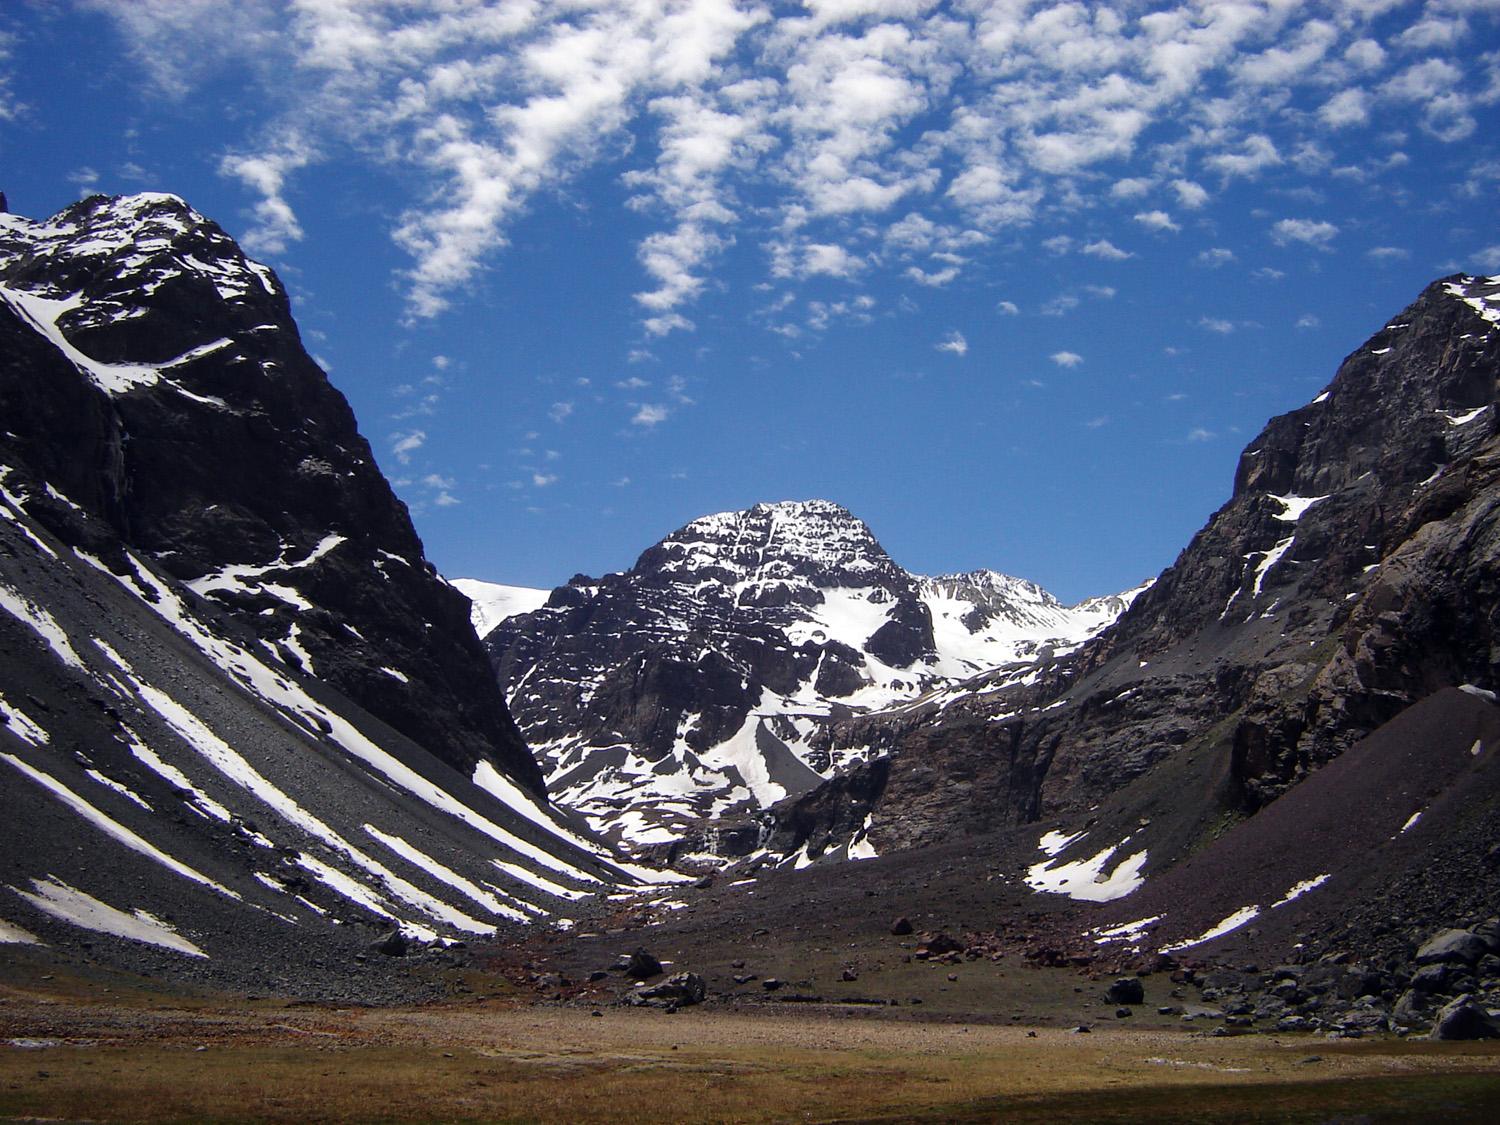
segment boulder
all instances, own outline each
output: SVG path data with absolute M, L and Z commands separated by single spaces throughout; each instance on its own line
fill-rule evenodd
M 1448 985 L 1453 978 L 1459 974 L 1447 964 L 1429 964 L 1419 969 L 1412 977 L 1409 983 L 1410 988 L 1419 992 L 1432 993 L 1442 993 L 1450 991 Z
M 1485 938 L 1467 930 L 1449 929 L 1436 934 L 1421 946 L 1416 955 L 1416 964 L 1421 965 L 1458 962 L 1467 965 L 1474 965 L 1489 949 Z
M 1462 995 L 1440 1009 L 1429 1037 L 1434 1040 L 1455 1041 L 1500 1038 L 1500 1022 L 1474 1000 L 1471 995 Z
M 1105 996 L 1106 1002 L 1119 1005 L 1140 1004 L 1144 1002 L 1144 987 L 1138 978 L 1128 977 L 1119 979 L 1109 986 Z
M 633 980 L 644 980 L 659 975 L 663 972 L 662 964 L 658 959 L 643 948 L 638 948 L 631 953 L 623 954 L 612 968 Z
M 703 978 L 692 972 L 681 972 L 673 975 L 656 985 L 641 990 L 638 994 L 641 998 L 654 1003 L 681 1007 L 700 1004 L 706 996 L 706 984 Z
M 890 933 L 895 936 L 906 936 L 913 933 L 914 928 L 909 918 L 904 915 L 895 919 L 892 923 L 890 929 Z

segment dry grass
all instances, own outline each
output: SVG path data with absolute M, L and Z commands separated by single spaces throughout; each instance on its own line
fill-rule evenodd
M 13 994 L 0 1010 L 0 1041 L 26 1036 L 61 1040 L 39 1050 L 0 1045 L 0 1117 L 103 1120 L 342 1121 L 456 1120 L 519 1121 L 1057 1120 L 1186 1120 L 1325 1119 L 1356 1112 L 1378 1120 L 1412 1120 L 1431 1110 L 1450 1120 L 1500 1119 L 1495 1047 L 1195 1038 L 1183 1032 L 1115 1030 L 1086 1035 L 1004 1028 L 847 1019 L 811 1013 L 772 1015 L 611 1010 L 596 1018 L 581 1010 L 472 1006 L 366 1011 L 168 1009 L 72 1002 L 38 1003 L 35 997 Z

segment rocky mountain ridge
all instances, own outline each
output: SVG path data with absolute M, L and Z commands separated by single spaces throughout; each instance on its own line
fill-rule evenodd
M 1030 824 L 1097 824 L 1143 848 L 1147 870 L 1201 846 L 1205 833 L 1252 814 L 1405 710 L 1446 686 L 1494 691 L 1500 451 L 1495 407 L 1500 364 L 1500 279 L 1457 276 L 1436 282 L 1347 359 L 1325 391 L 1301 409 L 1272 420 L 1241 457 L 1232 496 L 1166 572 L 1110 628 L 1072 654 L 1040 663 L 1021 677 L 1000 670 L 941 700 L 845 721 L 830 732 L 835 745 L 870 753 L 867 764 L 775 809 L 771 846 L 779 854 L 840 855 L 850 839 L 868 840 L 876 851 L 916 847 L 959 834 Z
M 432 971 L 451 960 L 450 943 L 567 917 L 591 897 L 653 876 L 617 865 L 611 852 L 542 796 L 540 773 L 513 726 L 468 619 L 468 603 L 427 564 L 405 509 L 381 476 L 344 400 L 302 349 L 282 285 L 217 227 L 172 195 L 90 198 L 43 222 L 0 214 L 0 724 L 0 943 L 44 947 L 63 959 L 240 988 L 362 997 L 429 987 L 380 967 L 420 950 Z
M 988 571 L 932 578 L 912 576 L 890 558 L 865 524 L 834 503 L 818 500 L 764 504 L 694 520 L 644 552 L 632 570 L 595 579 L 580 576 L 550 594 L 542 608 L 504 618 L 484 636 L 511 709 L 548 769 L 549 786 L 560 802 L 585 814 L 597 828 L 637 848 L 661 845 L 670 850 L 744 850 L 757 836 L 749 815 L 789 794 L 799 794 L 864 755 L 827 744 L 822 735 L 830 722 L 918 698 L 1001 664 L 1014 664 L 1075 645 L 1113 619 L 1135 593 L 1067 608 L 1035 584 Z

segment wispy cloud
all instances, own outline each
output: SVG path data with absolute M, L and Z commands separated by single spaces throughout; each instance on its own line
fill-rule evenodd
M 969 349 L 968 342 L 961 332 L 955 330 L 948 333 L 935 347 L 938 351 L 947 352 L 959 357 L 964 357 Z

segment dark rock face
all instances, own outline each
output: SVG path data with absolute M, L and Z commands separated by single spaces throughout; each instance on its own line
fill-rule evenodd
M 426 561 L 406 511 L 382 477 L 345 401 L 303 349 L 283 288 L 271 271 L 249 260 L 220 228 L 171 195 L 87 199 L 43 223 L 7 215 L 0 227 L 0 335 L 0 409 L 6 417 L 5 457 L 105 523 L 122 542 L 238 617 L 269 645 L 467 774 L 485 760 L 540 795 L 542 778 L 495 689 L 468 619 L 468 601 L 440 579 Z M 63 541 L 97 547 L 71 508 L 38 487 L 32 510 Z
M 978 691 L 946 706 L 851 718 L 829 732 L 831 746 L 867 746 L 890 757 L 885 786 L 873 804 L 867 839 L 878 849 L 919 846 L 959 832 L 981 831 L 1075 813 L 1121 793 L 1121 823 L 1191 797 L 1198 820 L 1174 842 L 1181 849 L 1216 818 L 1250 814 L 1417 701 L 1446 686 L 1498 686 L 1493 639 L 1500 624 L 1500 462 L 1496 401 L 1500 362 L 1500 279 L 1454 277 L 1437 282 L 1344 362 L 1325 394 L 1269 424 L 1241 457 L 1231 497 L 1168 570 L 1107 630 L 1077 653 L 1042 665 L 1020 682 L 1004 670 L 974 682 Z M 817 791 L 777 807 L 772 837 L 789 849 L 833 839 L 828 827 L 843 814 Z M 821 801 L 822 819 L 806 816 Z

